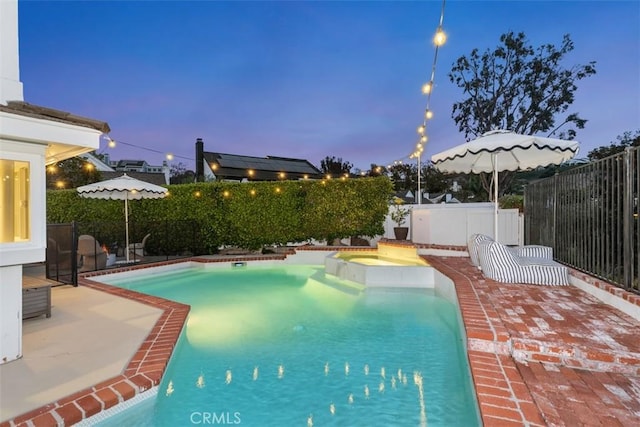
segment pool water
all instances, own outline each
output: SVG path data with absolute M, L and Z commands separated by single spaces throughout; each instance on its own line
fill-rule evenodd
M 157 398 L 112 417 L 102 425 L 167 426 L 237 424 L 252 426 L 474 426 L 480 424 L 455 304 L 435 295 L 434 290 L 367 290 L 325 277 L 323 266 L 249 267 L 239 268 L 189 269 L 126 281 L 108 282 L 123 287 L 189 304 L 192 308 L 185 328 L 159 387 Z

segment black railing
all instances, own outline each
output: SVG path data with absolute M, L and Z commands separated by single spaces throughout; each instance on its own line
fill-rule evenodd
M 638 199 L 640 192 L 640 148 L 627 148 L 624 152 L 562 172 L 550 178 L 529 184 L 525 191 L 525 243 L 553 246 L 556 260 L 613 283 L 627 290 L 640 292 L 640 235 Z
M 51 224 L 46 225 L 48 242 L 46 265 L 46 277 L 62 283 L 77 285 L 77 273 L 111 268 L 125 265 L 147 263 L 206 254 L 210 253 L 203 245 L 201 237 L 202 229 L 201 225 L 193 221 L 163 221 L 129 222 L 129 241 L 127 245 L 125 224 L 119 220 L 114 222 Z
M 77 285 L 77 237 L 75 224 L 70 223 L 68 224 L 47 224 L 47 231 L 46 272 L 46 277 L 61 283 Z

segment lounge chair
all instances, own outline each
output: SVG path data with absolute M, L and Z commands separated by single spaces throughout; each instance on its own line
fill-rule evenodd
M 129 252 L 129 257 L 133 259 L 141 259 L 147 254 L 146 249 L 146 243 L 151 235 L 150 233 L 145 235 L 141 242 L 129 244 L 127 249 Z
M 518 257 L 524 257 L 543 258 L 553 260 L 553 250 L 551 247 L 539 245 L 525 245 L 527 246 L 509 247 L 505 247 Z M 469 238 L 468 245 L 468 251 L 472 264 L 480 269 L 481 268 L 478 251 L 479 244 L 486 241 L 493 242 L 494 240 L 489 236 L 482 234 L 474 234 Z
M 106 268 L 107 254 L 96 239 L 92 236 L 88 235 L 81 235 L 78 239 L 78 271 L 80 272 L 98 270 Z
M 544 285 L 569 285 L 568 268 L 550 258 L 544 257 L 522 255 L 528 253 L 524 250 L 516 251 L 523 248 L 510 248 L 490 239 L 480 241 L 477 246 L 480 268 L 485 276 L 496 281 L 508 283 L 520 283 Z M 540 248 L 532 248 L 529 253 L 537 254 Z

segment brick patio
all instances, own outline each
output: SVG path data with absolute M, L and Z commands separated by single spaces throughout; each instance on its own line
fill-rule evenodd
M 543 426 L 637 426 L 640 422 L 640 322 L 574 286 L 554 287 L 500 283 L 485 279 L 466 257 L 442 257 L 426 256 L 427 261 L 454 281 L 467 334 L 469 359 L 484 426 Z M 640 298 L 607 284 L 592 279 L 593 285 L 610 291 L 637 305 Z M 572 271 L 572 275 L 584 279 L 585 275 Z

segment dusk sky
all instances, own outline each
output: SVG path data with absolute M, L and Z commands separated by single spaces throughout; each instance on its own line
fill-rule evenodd
M 104 140 L 99 151 L 109 153 L 112 159 L 145 159 L 151 164 L 161 164 L 168 151 L 176 156 L 170 163 L 182 162 L 193 170 L 196 138 L 203 138 L 206 151 L 265 157 L 269 155 L 307 159 L 318 167 L 325 156 L 337 156 L 366 171 L 372 163 L 386 165 L 410 155 L 417 141 L 416 127 L 422 123 L 427 98 L 419 90 L 431 74 L 435 49 L 432 40 L 440 18 L 441 1 L 332 1 L 249 2 L 177 1 L 19 1 L 20 62 L 25 101 L 108 122 L 117 147 L 108 149 Z M 424 159 L 466 141 L 451 117 L 453 103 L 464 99 L 462 91 L 449 82 L 448 74 L 454 61 L 477 47 L 481 52 L 498 47 L 500 35 L 509 31 L 524 32 L 532 45 L 552 44 L 559 47 L 564 34 L 570 34 L 576 48 L 566 57 L 566 67 L 596 61 L 597 74 L 579 81 L 574 104 L 568 109 L 589 121 L 575 138 L 582 143 L 578 157 L 585 157 L 590 149 L 608 144 L 625 131 L 640 130 L 640 1 L 446 1 L 443 27 L 449 39 L 439 50 L 431 106 L 435 116 L 428 123 L 428 137 Z

